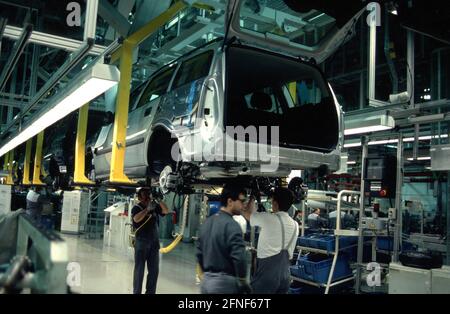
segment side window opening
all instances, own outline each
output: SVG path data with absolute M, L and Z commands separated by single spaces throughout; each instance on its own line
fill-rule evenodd
M 158 98 L 167 92 L 170 82 L 176 68 L 176 66 L 172 66 L 172 67 L 162 72 L 153 78 L 145 90 L 140 100 L 136 107 L 136 109 L 141 107 L 146 104 Z
M 133 111 L 135 109 L 138 98 L 143 90 L 145 89 L 145 86 L 148 85 L 144 82 L 132 90 L 130 94 L 129 103 L 129 112 Z
M 183 62 L 175 78 L 173 85 L 173 89 L 177 88 L 197 80 L 208 75 L 213 57 L 213 51 L 207 51 Z

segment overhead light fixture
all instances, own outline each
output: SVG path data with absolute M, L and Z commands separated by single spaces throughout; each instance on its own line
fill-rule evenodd
M 389 140 L 383 140 L 371 141 L 367 144 L 372 146 L 377 145 L 394 144 L 398 143 L 398 139 L 393 139 Z
M 371 146 L 379 145 L 392 144 L 396 144 L 398 143 L 398 139 L 391 139 L 389 140 L 377 140 L 371 141 L 367 144 Z M 432 139 L 447 138 L 448 138 L 448 134 L 441 134 L 443 135 L 430 136 L 432 135 L 426 136 L 420 136 L 417 140 L 424 141 L 428 141 Z M 359 142 L 349 142 L 344 144 L 344 148 L 349 148 L 360 147 L 362 146 L 361 142 L 357 141 Z M 410 142 L 414 142 L 414 137 L 406 137 L 402 139 L 404 143 Z
M 356 161 L 349 161 L 348 160 L 347 165 L 355 165 L 356 163 Z
M 419 161 L 424 161 L 431 160 L 431 157 L 418 157 L 416 160 Z M 415 159 L 413 158 L 409 158 L 406 160 L 410 161 L 414 161 Z
M 344 144 L 344 148 L 349 148 L 358 147 L 362 146 L 362 143 L 360 142 L 356 142 L 358 143 L 350 143 Z
M 395 121 L 393 117 L 386 114 L 380 116 L 365 118 L 367 119 L 356 119 L 345 122 L 345 128 L 344 135 L 352 135 L 370 133 L 392 129 L 395 127 Z
M 35 118 L 26 123 L 20 133 L 16 134 L 0 148 L 0 157 L 38 134 L 53 124 L 97 97 L 105 92 L 118 83 L 120 79 L 120 73 L 116 66 L 98 63 L 85 70 L 80 72 L 64 90 L 48 101 L 47 105 L 43 107 L 39 113 L 35 114 Z
M 325 15 L 325 13 L 322 13 L 308 20 L 308 22 L 312 22 L 312 21 L 317 19 Z

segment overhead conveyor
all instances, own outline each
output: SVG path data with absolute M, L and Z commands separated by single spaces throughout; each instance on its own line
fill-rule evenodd
M 130 90 L 130 84 L 132 77 L 132 66 L 133 50 L 152 34 L 166 23 L 182 10 L 188 6 L 184 1 L 178 1 L 166 11 L 124 40 L 121 48 L 112 54 L 111 62 L 116 62 L 120 57 L 120 68 L 121 78 L 119 83 L 114 124 L 112 153 L 111 157 L 110 176 L 110 183 L 115 184 L 121 184 L 134 185 L 135 183 L 126 176 L 124 172 L 124 164 L 126 144 L 126 135 L 128 119 L 129 100 Z

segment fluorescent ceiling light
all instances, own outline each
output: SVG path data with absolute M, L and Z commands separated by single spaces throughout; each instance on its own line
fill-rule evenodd
M 317 19 L 325 15 L 325 13 L 322 13 L 308 20 L 308 22 L 312 22 L 312 21 Z
M 356 161 L 349 161 L 348 160 L 347 165 L 355 165 L 356 163 Z
M 389 140 L 385 140 L 371 141 L 367 144 L 369 145 L 381 145 L 390 144 L 394 144 L 398 143 L 398 139 L 393 139 Z
M 48 101 L 48 104 L 30 121 L 23 127 L 23 131 L 17 134 L 4 145 L 0 149 L 0 157 L 38 134 L 53 124 L 105 92 L 118 83 L 120 78 L 120 73 L 115 66 L 98 63 L 88 69 L 79 73 L 76 77 L 72 79 L 72 83 L 63 90 L 61 95 L 57 95 Z
M 418 156 L 417 161 L 424 161 L 431 160 L 431 157 L 419 157 Z M 414 158 L 409 158 L 406 160 L 410 161 L 414 161 Z
M 367 144 L 370 145 L 379 145 L 392 144 L 396 144 L 398 143 L 398 139 L 391 139 L 389 140 L 377 140 L 371 141 Z M 422 136 L 418 138 L 421 141 L 428 141 L 432 139 L 447 138 L 448 138 L 448 134 L 441 134 L 443 135 L 431 136 Z M 358 147 L 362 146 L 361 142 L 357 142 L 353 143 L 348 143 L 344 144 L 344 148 L 349 148 Z M 403 137 L 403 142 L 414 142 L 414 137 L 405 137 L 404 139 Z
M 352 143 L 344 144 L 344 148 L 349 148 L 358 147 L 362 146 L 362 143 L 360 142 L 356 143 Z
M 366 118 L 368 119 L 358 119 L 347 121 L 345 121 L 345 129 L 344 134 L 347 135 L 363 134 L 392 129 L 395 127 L 395 121 L 393 117 L 388 115 L 381 115 L 381 116 Z
M 344 134 L 346 135 L 350 135 L 361 134 L 370 133 L 387 130 L 394 128 L 392 127 L 379 125 L 379 126 L 362 127 L 358 128 L 346 129 Z

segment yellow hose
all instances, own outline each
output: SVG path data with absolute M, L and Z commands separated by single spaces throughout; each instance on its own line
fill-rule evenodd
M 184 200 L 183 213 L 182 223 L 180 232 L 173 241 L 173 242 L 166 247 L 162 248 L 160 248 L 160 253 L 165 254 L 165 253 L 169 253 L 171 251 L 176 247 L 183 237 L 183 235 L 187 219 L 188 205 L 189 207 L 188 197 L 190 196 L 186 196 L 186 199 Z
M 197 276 L 201 282 L 203 279 L 203 272 L 199 264 L 197 262 L 196 267 L 196 272 Z
M 162 254 L 168 253 L 174 249 L 181 240 L 183 236 L 182 235 L 178 235 L 172 243 L 166 247 L 162 248 L 160 248 L 160 253 L 164 253 Z

